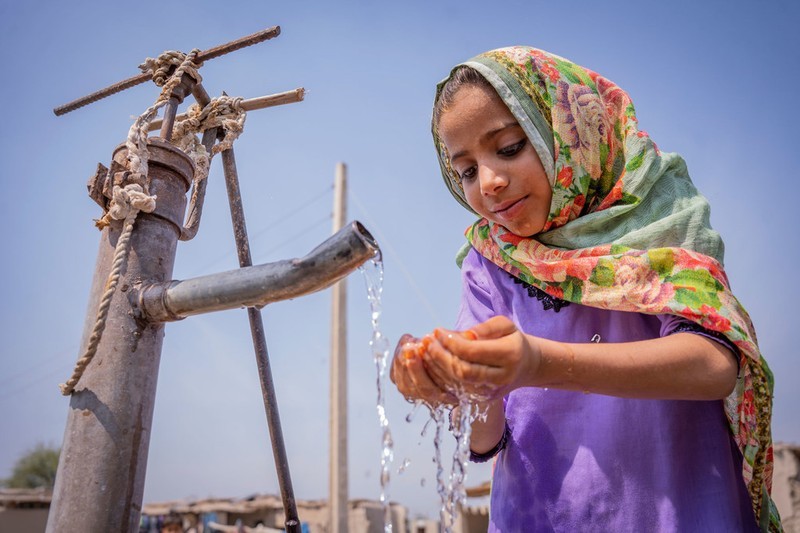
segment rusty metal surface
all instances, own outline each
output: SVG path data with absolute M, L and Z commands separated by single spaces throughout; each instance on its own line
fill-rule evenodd
M 189 189 L 194 171 L 194 165 L 191 159 L 182 151 L 173 145 L 159 138 L 149 137 L 148 142 L 148 150 L 150 154 L 149 168 L 150 188 L 150 193 L 157 196 L 156 208 L 152 215 L 160 217 L 174 225 L 177 231 L 181 230 L 183 223 L 187 190 Z M 114 165 L 124 168 L 127 162 L 127 148 L 122 143 L 114 151 L 112 160 Z M 174 209 L 181 201 L 184 205 L 179 209 Z
M 146 323 L 135 318 L 129 297 L 134 283 L 142 279 L 162 282 L 171 279 L 179 230 L 171 220 L 182 218 L 186 203 L 185 195 L 189 178 L 185 161 L 168 150 L 151 149 L 151 188 L 158 192 L 181 187 L 185 196 L 158 196 L 159 214 L 139 213 L 131 239 L 131 246 L 125 269 L 110 305 L 106 326 L 96 354 L 71 397 L 64 438 L 47 526 L 47 532 L 138 532 L 159 364 L 164 331 L 163 324 Z M 102 232 L 80 353 L 84 351 L 93 327 L 97 310 L 111 266 L 115 246 L 121 232 L 121 221 L 115 221 Z M 180 170 L 168 165 L 173 159 L 180 162 Z
M 145 82 L 151 79 L 150 73 L 143 73 L 127 79 L 58 107 L 53 110 L 55 115 L 60 116 L 117 93 Z M 198 63 L 213 59 L 234 51 L 277 37 L 280 33 L 280 26 L 274 26 L 219 46 L 200 52 L 197 57 Z
M 160 138 L 170 142 L 171 140 L 178 107 L 183 101 L 188 94 L 192 93 L 196 80 L 190 74 L 184 74 L 181 78 L 180 83 L 173 89 L 168 102 L 165 106 L 160 134 Z
M 87 188 L 89 196 L 94 201 L 105 211 L 108 203 L 108 197 L 104 194 L 107 185 L 106 181 L 108 177 L 108 168 L 100 162 L 98 164 L 94 175 L 90 177 L 87 183 Z
M 279 26 L 274 26 L 258 32 L 257 32 L 228 43 L 220 45 L 202 52 L 198 56 L 198 61 L 202 62 L 219 57 L 237 50 L 260 43 L 278 36 L 281 30 Z
M 202 83 L 195 83 L 192 89 L 192 94 L 198 104 L 202 107 L 204 107 L 210 103 L 211 99 L 208 93 L 203 86 Z

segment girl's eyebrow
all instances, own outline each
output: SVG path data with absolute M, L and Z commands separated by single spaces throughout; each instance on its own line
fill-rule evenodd
M 482 142 L 489 140 L 501 132 L 514 127 L 521 127 L 517 121 L 512 121 L 502 125 L 498 128 L 490 130 L 481 135 L 478 139 Z M 451 162 L 457 159 L 466 155 L 466 150 L 462 150 L 452 154 L 450 158 Z

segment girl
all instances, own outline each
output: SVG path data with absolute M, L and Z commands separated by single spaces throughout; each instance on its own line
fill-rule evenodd
M 662 152 L 638 126 L 629 95 L 604 77 L 554 55 L 524 46 L 489 51 L 455 68 L 438 87 L 433 116 L 433 134 L 445 182 L 457 201 L 481 218 L 465 232 L 470 245 L 460 255 L 464 293 L 455 331 L 436 330 L 419 342 L 407 335 L 401 339 L 392 364 L 392 378 L 403 395 L 432 405 L 457 404 L 457 397 L 479 398 L 487 417 L 473 424 L 470 447 L 473 461 L 496 457 L 492 487 L 490 525 L 491 531 L 780 531 L 780 522 L 769 492 L 772 471 L 770 424 L 772 376 L 758 349 L 749 317 L 730 291 L 722 263 L 723 243 L 709 223 L 708 203 L 693 186 L 680 156 Z

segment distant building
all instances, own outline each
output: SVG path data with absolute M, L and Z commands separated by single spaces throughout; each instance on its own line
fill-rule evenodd
M 284 511 L 281 499 L 274 495 L 255 495 L 244 499 L 209 499 L 190 502 L 169 502 L 145 504 L 142 511 L 142 533 L 157 532 L 160 519 L 171 513 L 180 514 L 184 519 L 184 530 L 194 526 L 200 533 L 211 531 L 233 531 L 237 529 L 222 526 L 233 526 L 238 523 L 246 533 L 253 531 L 283 531 L 285 519 Z M 375 500 L 351 500 L 348 504 L 349 512 L 348 516 L 349 530 L 354 533 L 380 533 L 384 531 L 382 505 Z M 304 533 L 327 533 L 329 516 L 326 500 L 297 500 L 296 504 Z M 397 533 L 410 533 L 406 507 L 396 503 L 391 503 L 390 508 L 393 530 Z
M 772 495 L 781 516 L 785 533 L 800 533 L 800 446 L 776 443 L 774 449 L 775 472 L 774 470 Z
M 143 509 L 141 533 L 157 533 L 162 519 L 171 513 L 179 513 L 184 521 L 184 529 L 198 533 L 237 531 L 260 533 L 283 531 L 284 515 L 281 498 L 274 495 L 256 495 L 242 499 L 213 498 L 189 502 L 180 501 L 146 504 Z M 800 533 L 800 446 L 777 443 L 774 448 L 775 468 L 772 494 L 780 512 L 786 533 Z M 40 533 L 45 531 L 51 496 L 48 491 L 25 489 L 0 489 L 0 532 Z M 361 499 L 349 501 L 349 528 L 352 533 L 383 533 L 383 512 L 380 502 Z M 327 533 L 329 516 L 326 500 L 299 500 L 296 502 L 304 533 Z M 393 533 L 439 533 L 440 525 L 436 519 L 409 519 L 407 508 L 393 502 L 390 506 Z M 488 504 L 463 506 L 454 528 L 454 533 L 482 533 L 488 529 Z M 467 489 L 468 499 L 488 496 L 491 487 L 488 482 L 480 486 Z
M 46 524 L 52 495 L 50 491 L 43 489 L 0 489 L 0 532 L 44 532 Z

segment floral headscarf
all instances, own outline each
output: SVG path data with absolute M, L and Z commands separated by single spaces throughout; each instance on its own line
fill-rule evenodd
M 770 495 L 772 472 L 772 446 L 770 430 L 773 377 L 756 343 L 756 336 L 748 314 L 733 295 L 722 264 L 723 242 L 709 224 L 709 204 L 693 185 L 681 156 L 661 152 L 645 132 L 639 130 L 630 96 L 608 79 L 562 58 L 537 49 L 518 46 L 486 52 L 463 64 L 478 71 L 494 88 L 520 124 L 541 159 L 553 191 L 549 215 L 542 232 L 534 237 L 521 237 L 483 218 L 466 230 L 467 240 L 479 253 L 518 278 L 564 300 L 605 309 L 681 316 L 727 337 L 740 350 L 740 371 L 734 392 L 723 401 L 731 433 L 743 456 L 743 474 L 761 530 L 782 531 L 779 516 Z M 458 201 L 469 209 L 459 177 L 450 166 L 449 155 L 434 126 L 433 133 L 445 182 Z M 438 86 L 438 99 L 447 79 Z

